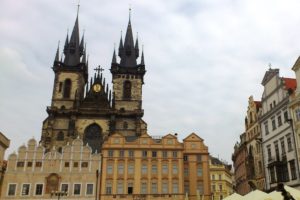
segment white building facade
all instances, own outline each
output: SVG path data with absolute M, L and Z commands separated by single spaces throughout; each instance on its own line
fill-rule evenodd
M 262 146 L 264 161 L 264 165 L 266 177 L 266 191 L 275 188 L 279 182 L 283 182 L 283 183 L 293 187 L 299 187 L 300 181 L 298 174 L 299 168 L 295 148 L 294 131 L 288 107 L 289 99 L 289 94 L 296 89 L 296 79 L 279 77 L 279 69 L 270 69 L 265 74 L 262 83 L 264 90 L 261 101 L 262 105 L 262 111 L 259 120 L 261 126 L 262 138 Z

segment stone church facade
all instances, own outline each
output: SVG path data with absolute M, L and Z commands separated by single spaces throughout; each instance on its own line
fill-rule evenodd
M 64 57 L 59 58 L 60 52 L 58 47 L 55 60 L 52 68 L 55 74 L 51 105 L 47 107 L 48 116 L 43 123 L 41 141 L 46 150 L 50 150 L 55 145 L 59 150 L 69 142 L 78 137 L 83 139 L 84 143 L 88 143 L 92 148 L 93 152 L 100 151 L 103 140 L 113 133 L 116 132 L 128 137 L 136 137 L 146 132 L 146 124 L 142 119 L 144 113 L 142 107 L 142 87 L 144 83 L 145 66 L 143 53 L 142 52 L 140 65 L 136 63 L 139 56 L 139 50 L 138 39 L 134 42 L 132 32 L 131 21 L 129 20 L 124 43 L 121 36 L 118 52 L 120 60 L 118 64 L 116 52 L 114 51 L 110 70 L 112 74 L 113 92 L 110 89 L 102 73 L 103 68 L 99 66 L 96 70 L 95 76 L 88 81 L 88 61 L 86 55 L 86 47 L 83 35 L 80 40 L 79 31 L 79 24 L 77 16 L 71 36 L 67 35 L 63 51 Z

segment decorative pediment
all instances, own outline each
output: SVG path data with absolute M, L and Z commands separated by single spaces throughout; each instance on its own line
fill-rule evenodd
M 264 86 L 266 85 L 266 83 L 270 81 L 274 76 L 279 75 L 279 69 L 272 69 L 270 68 L 265 74 L 261 84 Z

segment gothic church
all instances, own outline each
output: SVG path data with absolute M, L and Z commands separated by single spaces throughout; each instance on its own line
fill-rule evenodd
M 91 147 L 93 152 L 99 152 L 103 141 L 109 136 L 116 132 L 125 136 L 128 140 L 132 140 L 146 132 L 147 125 L 142 119 L 144 113 L 142 107 L 142 87 L 144 83 L 145 68 L 143 51 L 141 55 L 140 64 L 137 63 L 137 59 L 140 55 L 138 42 L 138 38 L 134 43 L 130 18 L 128 24 L 124 43 L 121 36 L 118 52 L 120 62 L 117 61 L 116 51 L 113 52 L 111 67 L 113 89 L 111 91 L 102 72 L 103 68 L 99 67 L 95 69 L 96 73 L 89 80 L 88 70 L 89 69 L 84 38 L 79 36 L 79 31 L 78 12 L 76 19 L 70 38 L 68 34 L 66 38 L 63 50 L 64 56 L 59 57 L 60 53 L 58 46 L 53 66 L 54 75 L 55 74 L 51 105 L 47 107 L 48 117 L 43 121 L 41 140 L 42 145 L 49 151 L 54 147 L 59 151 L 67 144 L 72 142 L 75 138 L 80 138 Z

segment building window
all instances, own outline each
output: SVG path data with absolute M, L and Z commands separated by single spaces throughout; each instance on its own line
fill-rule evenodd
M 282 119 L 280 114 L 279 116 L 277 116 L 278 123 L 278 127 L 280 127 L 282 124 Z
M 87 168 L 88 166 L 88 162 L 82 162 L 81 165 L 82 168 Z
M 18 161 L 17 163 L 17 167 L 24 167 L 24 162 L 22 161 Z
M 35 195 L 42 195 L 43 191 L 43 184 L 36 184 L 35 193 Z
M 63 184 L 65 183 L 61 184 L 61 191 L 66 192 L 67 194 L 68 190 L 68 184 Z
M 174 151 L 172 152 L 173 158 L 177 158 L 177 151 Z
M 15 196 L 16 192 L 16 184 L 9 184 L 8 187 L 8 196 Z
M 268 123 L 267 121 L 264 123 L 265 133 L 267 136 L 269 133 Z
M 124 156 L 124 150 L 120 150 L 119 153 L 119 157 L 123 158 Z
M 162 157 L 165 158 L 169 157 L 168 156 L 168 152 L 167 151 L 163 151 L 162 153 Z
M 147 174 L 147 165 L 143 164 L 142 167 L 142 174 Z
M 86 195 L 93 195 L 93 184 L 87 184 L 86 189 Z
M 74 162 L 73 165 L 74 168 L 77 168 L 78 166 L 78 162 Z
M 123 91 L 123 95 L 124 99 L 130 99 L 131 97 L 131 82 L 130 81 L 126 81 L 124 82 Z
M 295 160 L 293 160 L 289 161 L 290 168 L 291 174 L 292 181 L 293 180 L 297 179 L 297 175 L 296 171 Z
M 152 165 L 152 171 L 151 169 L 152 173 L 153 174 L 157 174 L 157 165 Z
M 212 176 L 212 180 L 215 180 L 215 175 L 213 174 Z
M 129 194 L 133 194 L 133 183 L 128 183 L 127 193 Z
M 112 164 L 108 164 L 107 167 L 107 174 L 112 174 L 113 172 L 113 168 Z
M 108 150 L 108 157 L 113 157 L 113 150 Z
M 32 167 L 32 163 L 33 164 L 30 160 L 30 162 L 27 162 L 27 167 Z
M 282 153 L 282 155 L 285 155 L 286 153 L 285 147 L 284 138 L 281 138 L 280 141 Z
M 147 183 L 146 182 L 142 182 L 141 187 L 141 193 L 143 194 L 147 194 Z
M 269 144 L 267 147 L 267 152 L 269 162 L 271 159 L 272 161 L 271 147 Z
M 197 155 L 197 162 L 201 162 L 202 160 L 202 156 L 201 155 Z
M 143 158 L 147 157 L 147 151 L 142 151 L 142 157 L 145 157 Z
M 36 162 L 35 166 L 38 167 L 42 167 L 42 162 L 38 162 L 40 161 Z
M 63 98 L 70 98 L 71 90 L 71 80 L 70 79 L 66 79 L 64 82 L 64 83 Z
M 215 192 L 216 190 L 216 189 L 215 185 L 212 185 L 212 191 Z
M 172 192 L 176 194 L 179 192 L 178 187 L 178 183 L 176 182 L 172 184 Z
M 151 190 L 152 194 L 156 194 L 157 192 L 157 183 L 156 182 L 152 182 L 151 186 Z
M 123 174 L 124 172 L 124 165 L 123 164 L 119 164 L 118 167 L 118 174 Z
M 173 164 L 173 171 L 172 169 L 173 174 L 177 174 L 178 172 L 178 168 L 176 164 Z
M 133 158 L 134 156 L 134 151 L 133 150 L 129 150 L 128 153 L 130 158 Z
M 289 135 L 287 138 L 287 141 L 288 151 L 292 151 L 293 150 L 291 138 Z
M 189 175 L 188 167 L 185 167 L 184 170 L 184 176 L 186 177 L 190 176 Z
M 275 118 L 273 118 L 271 119 L 272 123 L 272 130 L 275 130 L 276 128 L 276 123 Z
M 199 192 L 199 194 L 203 194 L 203 183 L 202 182 L 198 182 L 197 185 L 197 189 Z
M 275 176 L 275 172 L 274 167 L 272 167 L 268 170 L 270 170 L 270 177 L 271 181 L 270 179 L 271 183 L 275 183 L 276 181 Z
M 64 133 L 63 132 L 59 132 L 57 135 L 57 136 L 56 140 L 59 141 L 63 141 L 64 139 Z
M 112 194 L 112 184 L 110 182 L 106 182 L 106 194 Z
M 279 150 L 278 141 L 274 142 L 275 151 L 276 159 L 278 162 L 280 159 Z
M 184 182 L 184 192 L 185 194 L 189 194 L 189 183 L 188 182 Z
M 164 174 L 168 174 L 168 165 L 167 164 L 163 164 L 162 167 L 162 173 Z
M 134 174 L 134 164 L 130 163 L 128 166 L 128 174 Z
M 222 180 L 222 175 L 219 175 L 219 180 Z
M 168 192 L 168 183 L 167 182 L 163 182 L 162 187 L 162 192 L 163 194 L 167 194 Z
M 152 151 L 152 157 L 155 158 L 157 157 L 157 152 L 156 151 Z
M 197 176 L 200 176 L 200 178 L 203 174 L 202 167 L 199 165 L 197 168 Z
M 296 120 L 299 121 L 300 119 L 300 108 L 298 108 L 295 110 Z
M 219 191 L 222 191 L 222 185 L 220 183 L 219 187 Z
M 286 110 L 284 113 L 284 121 L 287 122 L 288 122 L 288 118 L 289 120 L 288 116 L 288 112 Z
M 117 183 L 117 194 L 123 194 L 124 193 L 123 190 L 123 182 L 121 181 Z
M 76 195 L 80 195 L 81 191 L 81 184 L 74 184 L 74 189 L 73 194 Z
M 186 155 L 184 155 L 183 158 L 184 161 L 188 161 L 188 156 Z
M 30 184 L 23 184 L 22 187 L 22 191 L 21 195 L 24 196 L 28 196 L 29 194 L 30 188 Z
M 59 87 L 58 92 L 61 92 L 62 91 L 62 87 L 63 83 L 61 82 L 59 82 Z

